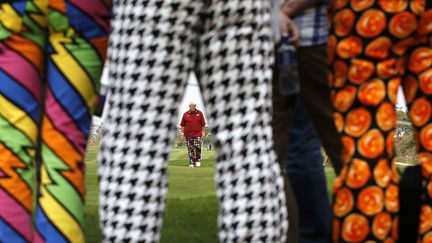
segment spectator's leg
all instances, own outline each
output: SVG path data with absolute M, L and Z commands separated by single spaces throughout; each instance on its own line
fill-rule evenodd
M 101 142 L 101 151 L 98 158 L 100 181 L 100 220 L 104 242 L 159 242 L 168 183 L 166 170 L 168 157 L 175 135 L 177 108 L 187 83 L 193 64 L 197 30 L 204 22 L 200 19 L 204 1 L 180 0 L 137 0 L 135 1 L 114 1 L 113 11 L 112 32 L 110 40 L 109 62 L 111 89 L 108 95 L 107 117 L 104 126 L 105 130 Z
M 197 160 L 198 162 L 197 151 L 197 138 L 192 138 L 191 141 L 191 149 L 192 159 L 192 163 L 195 167 L 196 165 Z
M 220 210 L 218 221 L 219 229 L 219 241 L 224 242 L 285 242 L 288 224 L 283 182 L 283 178 L 273 150 L 271 119 L 272 106 L 271 102 L 272 54 L 273 44 L 271 38 L 271 1 L 241 0 L 225 0 L 223 1 L 214 1 L 210 4 L 208 16 L 212 16 L 204 26 L 205 32 L 201 40 L 200 66 L 203 91 L 208 117 L 217 141 L 217 162 L 216 167 L 217 195 L 219 200 Z
M 300 93 L 302 100 L 313 123 L 320 140 L 324 148 L 330 157 L 334 168 L 337 174 L 340 172 L 342 166 L 341 153 L 343 147 L 340 139 L 340 135 L 336 129 L 333 119 L 333 109 L 330 97 L 330 89 L 327 81 L 328 69 L 328 63 L 327 58 L 326 45 L 318 45 L 320 46 L 304 47 L 300 47 L 297 49 L 299 77 L 301 84 L 301 89 Z
M 274 147 L 277 157 L 278 162 L 284 178 L 286 201 L 288 212 L 289 227 L 287 237 L 287 243 L 297 243 L 299 239 L 299 230 L 298 205 L 288 176 L 286 171 L 285 162 L 287 154 L 288 131 L 292 124 L 293 108 L 296 99 L 295 96 L 287 96 L 282 94 L 279 85 L 279 71 L 275 66 L 274 69 L 272 83 L 272 100 L 273 106 L 272 119 L 273 141 Z
M 419 221 L 420 210 L 421 204 L 422 184 L 421 167 L 418 165 L 407 167 L 401 176 L 399 188 L 400 207 L 399 216 L 399 237 L 397 242 L 401 243 L 412 242 L 417 242 L 418 237 Z
M 293 124 L 289 131 L 288 154 L 286 161 L 286 169 L 295 193 L 295 197 L 299 206 L 299 233 L 300 237 L 298 242 L 303 243 L 319 242 L 326 243 L 330 240 L 331 210 L 327 192 L 327 187 L 325 174 L 322 165 L 323 158 L 321 152 L 321 144 L 315 130 L 312 122 L 299 97 L 296 101 L 294 111 Z
M 188 152 L 189 158 L 189 165 L 193 165 L 194 164 L 193 160 L 194 162 L 194 158 L 193 151 L 194 151 L 193 147 L 193 143 L 192 138 L 186 138 L 186 144 Z
M 407 48 L 405 37 L 414 33 L 417 24 L 415 14 L 405 12 L 401 16 L 397 12 L 412 6 L 406 3 L 396 4 L 392 1 L 378 1 L 371 3 L 366 12 L 357 10 L 365 7 L 360 4 L 345 4 L 335 1 L 334 10 L 330 16 L 331 26 L 329 41 L 329 59 L 331 66 L 329 80 L 332 90 L 332 103 L 336 111 L 334 115 L 335 124 L 342 137 L 344 147 L 342 158 L 344 165 L 341 172 L 335 182 L 334 189 L 335 196 L 333 202 L 333 240 L 337 242 L 394 241 L 398 239 L 399 179 L 394 158 L 393 144 L 397 119 L 395 108 L 397 91 L 405 68 L 402 50 Z
M 40 108 L 43 72 L 45 66 L 44 59 L 45 33 L 43 29 L 23 31 L 28 28 L 27 24 L 31 24 L 32 18 L 22 22 L 26 18 L 16 13 L 25 14 L 25 2 L 16 1 L 12 3 L 0 2 L 0 132 L 0 242 L 30 242 L 34 241 L 32 222 L 33 201 L 35 178 L 35 160 L 41 112 Z
M 197 161 L 198 163 L 201 159 L 201 148 L 202 142 L 200 138 L 197 138 L 196 143 L 196 153 Z
M 110 7 L 101 0 L 95 0 L 88 3 L 74 2 L 62 0 L 48 0 L 49 42 L 46 77 L 44 109 L 41 134 L 41 152 L 42 156 L 41 175 L 35 219 L 37 232 L 42 237 L 35 242 L 84 242 L 84 215 L 85 189 L 84 176 L 85 170 L 84 159 L 93 111 L 96 105 L 100 78 L 105 60 L 109 27 L 109 12 Z

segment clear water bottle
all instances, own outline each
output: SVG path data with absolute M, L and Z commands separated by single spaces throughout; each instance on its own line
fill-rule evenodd
M 279 91 L 283 95 L 287 96 L 299 94 L 300 90 L 300 85 L 298 75 L 297 67 L 297 63 L 296 48 L 292 45 L 288 44 L 289 36 L 281 36 L 281 44 L 277 51 L 277 65 L 279 73 L 278 81 Z

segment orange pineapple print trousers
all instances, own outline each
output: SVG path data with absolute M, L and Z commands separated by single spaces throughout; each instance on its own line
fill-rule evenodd
M 328 52 L 330 65 L 329 82 L 332 92 L 332 102 L 335 109 L 334 118 L 337 129 L 342 135 L 344 149 L 342 153 L 344 166 L 334 185 L 333 217 L 333 242 L 363 242 L 367 241 L 396 242 L 398 235 L 398 214 L 399 208 L 398 185 L 399 180 L 394 158 L 394 145 L 395 128 L 397 120 L 395 106 L 398 87 L 402 85 L 408 106 L 409 115 L 412 121 L 417 145 L 418 158 L 421 164 L 423 185 L 422 201 L 418 234 L 418 242 L 432 242 L 432 83 L 432 9 L 430 0 L 333 0 L 330 11 L 330 34 L 328 44 Z

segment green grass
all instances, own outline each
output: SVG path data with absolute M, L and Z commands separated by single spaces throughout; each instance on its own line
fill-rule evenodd
M 186 148 L 174 148 L 169 158 L 168 174 L 169 172 L 169 189 L 166 210 L 164 216 L 164 220 L 161 239 L 161 243 L 180 242 L 217 242 L 217 228 L 216 221 L 218 210 L 217 200 L 215 194 L 214 171 L 215 155 L 214 151 L 203 151 L 203 156 L 202 167 L 198 168 L 188 168 L 188 157 Z M 97 147 L 93 146 L 89 146 L 86 157 L 86 161 L 87 171 L 86 178 L 87 200 L 85 210 L 85 234 L 87 242 L 92 243 L 100 242 L 101 240 L 98 224 L 98 184 L 96 164 Z M 325 168 L 328 180 L 327 184 L 330 189 L 334 179 L 334 174 L 331 168 Z
M 169 180 L 169 188 L 167 206 L 164 217 L 164 223 L 161 236 L 161 242 L 217 242 L 217 238 L 216 234 L 217 230 L 216 220 L 218 211 L 218 206 L 215 192 L 214 171 L 215 155 L 214 151 L 203 151 L 203 158 L 200 168 L 188 168 L 188 156 L 185 148 L 175 148 L 170 155 L 168 168 Z
M 326 167 L 325 170 L 326 177 L 327 181 L 327 185 L 328 193 L 329 200 L 332 200 L 332 190 L 334 181 L 336 178 L 335 172 L 334 171 L 332 167 Z
M 89 146 L 87 150 L 86 159 L 86 178 L 85 176 L 86 184 L 86 205 L 84 209 L 85 219 L 84 226 L 86 241 L 92 243 L 101 242 L 101 237 L 99 228 L 98 215 L 98 194 L 99 190 L 98 186 L 97 165 L 96 158 L 98 147 L 93 146 Z

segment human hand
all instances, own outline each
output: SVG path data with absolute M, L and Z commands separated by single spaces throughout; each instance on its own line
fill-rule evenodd
M 291 44 L 295 45 L 298 43 L 300 36 L 298 29 L 293 20 L 281 10 L 279 14 L 279 18 L 281 35 L 284 36 L 288 36 L 288 43 Z

